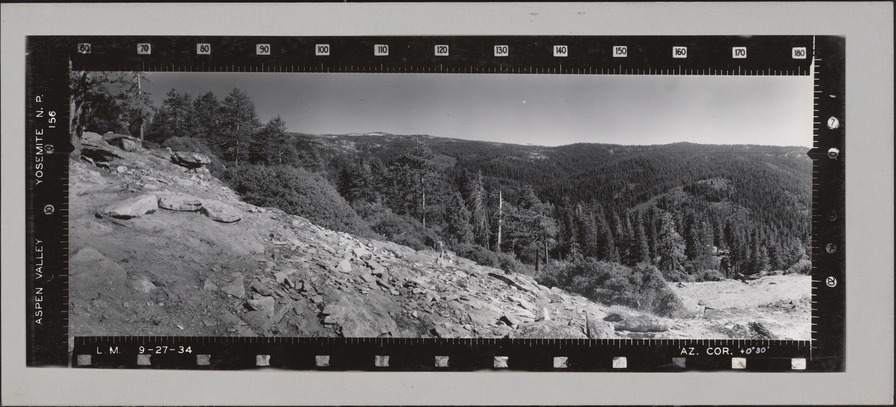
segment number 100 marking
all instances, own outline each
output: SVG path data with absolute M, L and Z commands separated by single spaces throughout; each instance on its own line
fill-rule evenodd
M 315 55 L 320 56 L 329 56 L 330 54 L 330 48 L 329 44 L 316 44 L 315 47 Z

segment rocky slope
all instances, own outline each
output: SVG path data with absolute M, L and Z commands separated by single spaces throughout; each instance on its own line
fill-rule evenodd
M 539 285 L 532 278 L 474 264 L 447 252 L 417 251 L 394 243 L 362 239 L 318 227 L 302 217 L 241 202 L 238 195 L 208 173 L 201 157 L 162 150 L 145 150 L 123 140 L 86 134 L 82 161 L 72 161 L 70 177 L 70 327 L 72 335 L 146 335 L 412 337 L 616 338 L 621 337 L 693 338 L 763 336 L 746 321 L 703 319 L 702 312 L 687 320 L 665 319 L 619 307 L 608 307 L 556 288 Z M 742 329 L 719 329 L 731 323 Z

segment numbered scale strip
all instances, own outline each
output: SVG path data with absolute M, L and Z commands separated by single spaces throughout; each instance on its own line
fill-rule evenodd
M 706 75 L 809 75 L 812 40 L 811 36 L 785 37 L 578 37 L 561 36 L 459 37 L 124 37 L 89 37 L 67 38 L 66 52 L 72 54 L 73 70 L 114 70 L 232 72 L 354 72 L 571 74 Z
M 76 337 L 71 362 L 73 367 L 94 368 L 242 369 L 275 368 L 298 370 L 344 370 L 441 371 L 508 370 L 537 371 L 744 371 L 821 371 L 825 365 L 811 361 L 809 355 L 810 341 L 756 340 L 652 340 L 648 339 L 608 340 L 520 339 L 354 338 L 176 337 Z
M 506 362 L 507 369 L 553 369 L 557 358 L 567 358 L 569 370 L 667 370 L 693 369 L 720 370 L 745 365 L 747 370 L 842 371 L 844 366 L 845 266 L 844 253 L 844 68 L 845 42 L 842 37 L 814 36 L 604 36 L 300 37 L 40 36 L 28 38 L 26 64 L 27 221 L 26 260 L 27 365 L 32 366 L 63 365 L 100 367 L 123 366 L 162 366 L 165 360 L 181 360 L 180 367 L 243 368 L 258 366 L 254 358 L 269 355 L 271 367 L 299 354 L 329 355 L 331 370 L 368 369 L 369 358 L 406 370 L 429 370 L 435 357 L 448 356 L 450 369 L 466 370 L 489 369 Z M 647 341 L 639 340 L 568 342 L 533 340 L 367 340 L 275 338 L 170 338 L 157 345 L 145 336 L 129 339 L 77 338 L 72 352 L 68 330 L 68 154 L 74 149 L 69 140 L 69 75 L 72 70 L 114 71 L 269 72 L 491 73 L 526 74 L 811 76 L 813 80 L 815 145 L 810 153 L 813 163 L 812 342 L 778 341 L 767 342 L 731 341 L 726 350 L 711 351 L 706 340 L 678 341 Z M 140 353 L 139 346 L 165 346 L 169 344 L 194 351 L 192 359 L 166 352 L 161 356 Z M 118 353 L 97 353 L 97 347 L 118 346 Z M 207 365 L 197 364 L 198 355 L 208 355 Z M 767 345 L 758 356 L 751 346 Z M 300 359 L 294 367 L 303 368 L 309 359 Z M 287 354 L 273 352 L 286 346 Z

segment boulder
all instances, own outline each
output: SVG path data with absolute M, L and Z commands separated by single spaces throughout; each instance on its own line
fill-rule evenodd
M 106 143 L 100 139 L 98 142 L 88 141 L 83 141 L 81 145 L 81 156 L 89 159 L 98 165 L 103 163 L 122 158 L 122 156 L 115 151 Z
M 622 321 L 615 323 L 615 330 L 618 331 L 643 332 L 661 332 L 666 331 L 670 328 L 668 323 L 666 323 L 656 318 L 648 316 L 639 316 L 635 317 L 631 317 Z
M 123 267 L 105 256 L 95 249 L 89 246 L 85 246 L 72 256 L 69 261 L 70 289 L 72 293 L 76 293 L 82 298 L 94 298 L 101 295 L 108 296 L 116 292 L 123 292 L 127 285 L 127 274 Z
M 118 147 L 126 151 L 133 152 L 142 150 L 142 141 L 139 139 L 131 136 L 109 132 L 101 138 L 109 144 Z
M 122 219 L 128 219 L 155 212 L 158 208 L 158 200 L 157 195 L 147 194 L 131 198 L 126 199 L 103 209 L 98 213 L 100 217 L 104 216 L 109 216 Z
M 238 298 L 242 298 L 245 296 L 245 292 L 244 281 L 242 276 L 238 276 L 234 281 L 222 288 L 224 292 Z
M 81 136 L 82 142 L 99 143 L 105 143 L 103 136 L 94 132 L 90 132 L 84 131 Z
M 385 315 L 365 304 L 359 305 L 344 297 L 337 302 L 328 304 L 320 314 L 325 316 L 324 323 L 339 325 L 342 337 L 376 337 L 398 333 L 398 325 L 389 315 Z
M 537 322 L 522 324 L 508 334 L 508 337 L 513 338 L 546 339 L 583 339 L 587 338 L 582 330 L 580 326 L 553 323 L 552 321 L 539 321 Z
M 593 317 L 589 318 L 586 317 L 586 334 L 589 339 L 605 339 L 613 337 L 614 326 L 610 323 Z
M 247 300 L 247 306 L 253 310 L 257 311 L 261 311 L 269 318 L 273 317 L 275 309 L 275 301 L 273 297 L 262 297 L 258 299 L 253 299 Z
M 145 277 L 141 276 L 131 281 L 131 286 L 136 290 L 142 293 L 148 294 L 159 287 L 155 285 Z
M 202 206 L 201 210 L 203 214 L 218 222 L 227 223 L 233 223 L 241 220 L 241 213 L 235 208 L 220 201 L 214 200 L 207 200 L 202 202 Z
M 210 291 L 214 291 L 218 290 L 218 286 L 213 282 L 211 280 L 205 279 L 203 285 L 203 290 Z
M 164 195 L 160 197 L 159 196 L 158 205 L 161 208 L 174 211 L 185 211 L 194 212 L 199 211 L 202 207 L 202 202 L 200 199 L 190 195 L 182 194 L 173 194 L 171 195 Z
M 200 168 L 211 163 L 211 159 L 208 157 L 202 154 L 191 152 L 176 151 L 171 154 L 171 160 L 176 164 L 189 168 Z
M 339 262 L 337 266 L 337 270 L 344 273 L 349 273 L 353 270 L 352 269 L 351 263 L 347 259 L 343 259 L 343 260 Z

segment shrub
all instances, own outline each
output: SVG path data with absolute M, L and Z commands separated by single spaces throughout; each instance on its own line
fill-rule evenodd
M 436 234 L 423 226 L 420 222 L 412 218 L 398 215 L 382 204 L 362 202 L 352 205 L 356 211 L 370 226 L 373 231 L 393 242 L 419 250 L 436 247 L 436 243 L 440 240 Z
M 529 273 L 528 268 L 511 254 L 501 253 L 495 252 L 479 245 L 469 244 L 457 244 L 450 248 L 459 256 L 473 261 L 480 265 L 498 268 L 510 272 Z
M 222 178 L 227 183 L 249 203 L 260 206 L 278 208 L 288 213 L 305 217 L 316 224 L 331 229 L 363 236 L 372 237 L 373 233 L 365 222 L 328 182 L 319 176 L 303 169 L 289 166 L 274 166 L 244 165 L 239 167 L 232 167 L 224 171 Z
M 725 279 L 723 274 L 717 270 L 707 269 L 709 270 L 704 270 L 699 273 L 698 281 L 721 281 Z
M 548 269 L 537 278 L 541 284 L 563 288 L 584 295 L 590 299 L 611 305 L 621 305 L 650 312 L 664 316 L 674 316 L 680 314 L 683 309 L 681 301 L 669 287 L 656 267 L 642 263 L 632 268 L 616 263 L 604 262 L 588 258 L 583 260 Z
M 790 266 L 787 270 L 787 274 L 811 274 L 811 261 L 805 258 L 802 258 L 796 263 Z
M 172 151 L 191 152 L 199 153 L 207 156 L 212 160 L 208 167 L 211 173 L 216 176 L 221 176 L 226 168 L 221 161 L 208 146 L 198 139 L 190 137 L 171 137 L 163 142 L 161 146 L 171 148 Z M 144 142 L 144 146 L 147 146 L 147 142 Z

